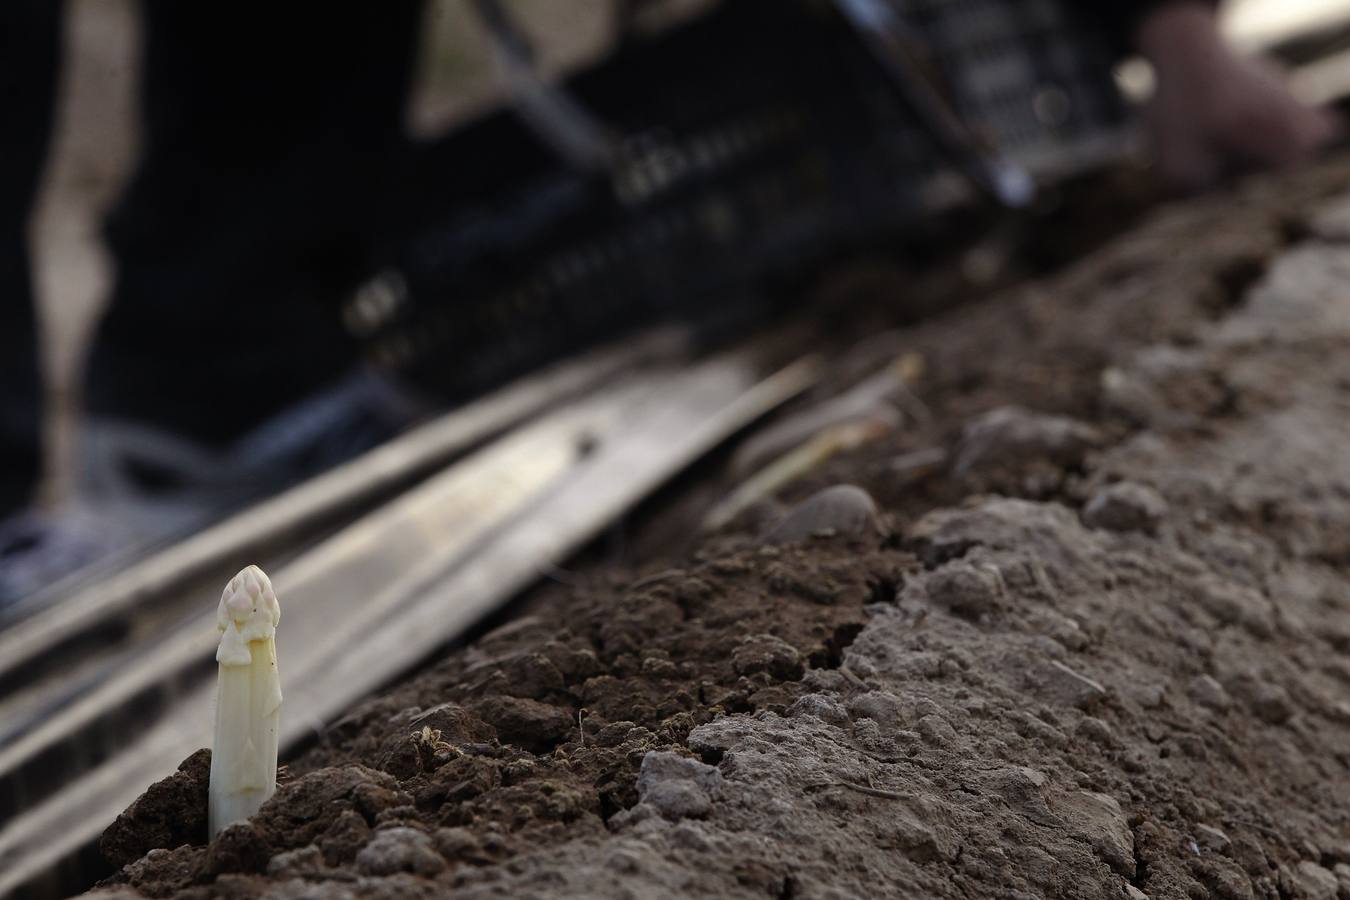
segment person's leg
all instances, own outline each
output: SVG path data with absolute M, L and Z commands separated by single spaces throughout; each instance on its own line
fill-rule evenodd
M 41 385 L 36 322 L 27 239 L 29 219 L 51 128 L 58 68 L 62 3 L 58 0 L 6 0 L 0 4 L 0 97 L 5 105 L 0 113 L 0 519 L 27 504 L 41 471 Z
M 354 347 L 340 325 L 338 305 L 366 270 L 375 212 L 403 139 L 403 108 L 413 66 L 420 2 L 410 0 L 343 7 L 313 0 L 256 5 L 147 0 L 143 81 L 144 154 L 134 178 L 111 218 L 108 231 L 117 269 L 114 297 L 99 329 L 86 377 L 86 404 L 92 415 L 150 424 L 206 443 L 222 443 L 338 377 L 354 363 Z

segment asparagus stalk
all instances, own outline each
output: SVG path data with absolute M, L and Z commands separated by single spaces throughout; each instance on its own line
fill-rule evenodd
M 216 655 L 218 666 L 218 696 L 209 789 L 209 828 L 212 839 L 229 824 L 251 817 L 276 790 L 279 710 L 282 700 L 275 648 L 275 630 L 280 618 L 279 604 L 269 578 L 256 566 L 250 565 L 237 574 L 225 588 L 217 612 L 217 624 L 222 634 Z

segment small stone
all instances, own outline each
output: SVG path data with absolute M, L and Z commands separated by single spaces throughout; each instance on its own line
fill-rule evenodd
M 847 726 L 849 722 L 849 717 L 843 706 L 836 700 L 823 694 L 816 693 L 802 696 L 789 708 L 789 716 L 814 716 L 829 724 L 841 727 Z
M 780 545 L 800 542 L 819 535 L 836 535 L 848 537 L 859 537 L 868 533 L 877 533 L 881 527 L 877 507 L 870 495 L 861 488 L 847 484 L 833 486 L 819 491 L 797 505 L 764 536 L 764 542 L 771 545 Z
M 746 676 L 764 672 L 779 680 L 792 681 L 800 679 L 804 672 L 804 665 L 797 649 L 780 638 L 769 634 L 759 634 L 744 638 L 732 653 L 732 667 L 737 674 Z
M 1103 437 L 1095 428 L 1070 418 L 1037 412 L 1015 406 L 1005 406 L 990 411 L 974 419 L 965 426 L 957 448 L 954 471 L 959 475 L 991 463 L 1000 465 L 1040 457 L 1059 463 L 1072 463 L 1080 459 L 1086 451 L 1103 443 Z
M 1126 896 L 1132 900 L 1150 900 L 1148 895 L 1138 888 L 1129 884 L 1125 884 L 1125 890 Z
M 1195 827 L 1195 839 L 1199 846 L 1212 852 L 1227 855 L 1232 847 L 1232 843 L 1226 833 L 1215 827 L 1202 824 Z
M 643 758 L 637 781 L 637 787 L 640 803 L 648 805 L 668 821 L 705 817 L 711 811 L 713 798 L 719 791 L 722 779 L 721 773 L 717 768 L 669 751 L 648 751 Z
M 1216 711 L 1223 711 L 1231 707 L 1231 699 L 1220 683 L 1209 675 L 1201 675 L 1191 680 L 1187 686 L 1187 693 L 1194 702 L 1203 707 Z
M 419 830 L 407 827 L 396 827 L 376 831 L 368 844 L 357 854 L 355 862 L 357 869 L 363 874 L 381 876 L 404 872 L 425 876 L 434 876 L 446 868 L 446 862 L 437 852 L 429 835 Z
M 1002 579 L 997 570 L 990 566 L 977 566 L 958 559 L 929 574 L 925 584 L 927 595 L 933 603 L 957 616 L 970 619 L 976 619 L 996 610 L 1004 590 Z
M 1339 882 L 1335 874 L 1318 864 L 1310 861 L 1301 861 L 1295 868 L 1293 881 L 1299 890 L 1299 896 L 1311 900 L 1335 900 L 1339 892 Z
M 1133 482 L 1120 482 L 1106 487 L 1096 493 L 1084 507 L 1082 517 L 1084 523 L 1090 527 L 1118 532 L 1137 532 L 1154 533 L 1162 519 L 1167 515 L 1168 507 L 1166 500 L 1153 488 Z

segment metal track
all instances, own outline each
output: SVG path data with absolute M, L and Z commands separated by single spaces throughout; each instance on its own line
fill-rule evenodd
M 287 748 L 314 734 L 354 702 L 414 667 L 593 537 L 652 490 L 742 428 L 811 385 L 819 370 L 814 360 L 802 360 L 764 380 L 756 355 L 745 349 L 682 368 L 667 365 L 636 372 L 516 429 L 299 555 L 273 575 L 286 611 L 278 641 L 286 693 L 282 740 Z M 21 889 L 47 894 L 85 887 L 77 862 L 115 815 L 193 750 L 210 743 L 214 603 L 207 599 L 174 629 L 139 649 L 95 686 L 0 751 L 0 779 L 9 803 L 0 832 L 0 897 Z M 137 613 L 137 595 L 133 591 L 103 605 L 120 616 Z M 203 562 L 214 583 L 227 579 L 234 569 Z
M 237 568 L 252 560 L 278 561 L 279 548 L 298 548 L 371 504 L 413 484 L 429 472 L 535 414 L 651 360 L 677 358 L 686 341 L 679 332 L 672 330 L 644 336 L 623 346 L 599 351 L 521 380 L 485 398 L 443 416 L 355 460 L 247 510 L 101 582 L 62 598 L 46 597 L 47 607 L 0 631 L 0 754 L 37 723 L 50 719 L 123 665 L 135 648 L 178 623 L 192 597 L 210 597 L 220 570 Z M 40 780 L 20 782 L 22 797 L 0 779 L 0 822 L 23 805 L 23 797 L 42 792 Z M 206 579 L 199 591 L 193 583 Z

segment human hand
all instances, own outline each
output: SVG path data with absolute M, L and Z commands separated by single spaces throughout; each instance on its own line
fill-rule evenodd
M 1145 112 L 1159 168 L 1167 179 L 1184 189 L 1201 189 L 1234 172 L 1255 168 L 1284 168 L 1304 162 L 1339 135 L 1342 123 L 1328 111 L 1307 106 L 1292 97 L 1275 72 L 1258 61 L 1241 58 L 1224 41 L 1211 5 L 1195 0 L 1179 0 L 1160 6 L 1142 20 L 1135 37 L 1140 51 L 1154 64 L 1157 92 Z

